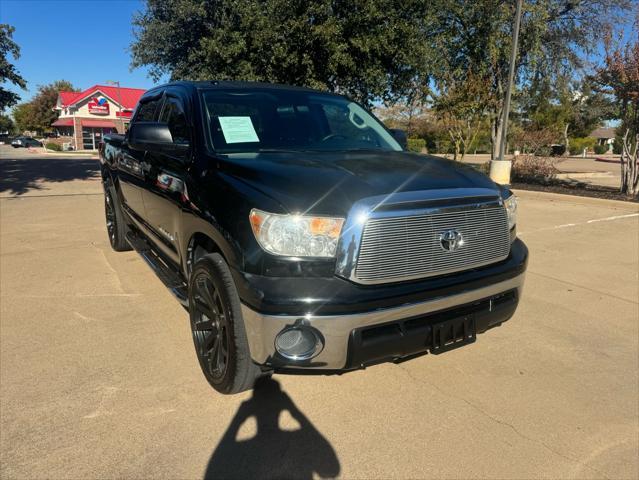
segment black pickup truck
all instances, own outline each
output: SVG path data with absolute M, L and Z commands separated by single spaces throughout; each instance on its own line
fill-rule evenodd
M 427 352 L 440 353 L 475 341 L 476 335 L 511 318 L 522 293 L 528 251 L 516 235 L 516 199 L 510 190 L 496 184 L 473 168 L 447 160 L 404 151 L 405 134 L 389 130 L 363 107 L 343 96 L 301 88 L 254 83 L 212 81 L 172 83 L 149 90 L 141 99 L 126 135 L 106 135 L 100 152 L 108 236 L 115 251 L 136 249 L 188 311 L 195 348 L 204 376 L 217 391 L 229 394 L 252 388 L 257 377 L 279 371 L 341 372 Z

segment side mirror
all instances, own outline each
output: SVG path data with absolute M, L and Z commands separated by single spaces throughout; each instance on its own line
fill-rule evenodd
M 408 146 L 407 141 L 407 136 L 405 131 L 401 129 L 390 129 L 390 131 L 395 140 L 397 141 L 404 150 L 406 150 Z
M 142 122 L 131 124 L 128 131 L 128 143 L 130 147 L 135 150 L 167 153 L 168 154 L 183 154 L 187 152 L 190 147 L 188 143 L 173 143 L 173 139 L 168 126 L 166 123 L 152 122 Z

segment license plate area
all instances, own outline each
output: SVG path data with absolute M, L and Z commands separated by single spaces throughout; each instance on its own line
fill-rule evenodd
M 432 331 L 430 351 L 433 354 L 440 354 L 476 341 L 476 328 L 474 315 L 467 315 L 432 324 Z

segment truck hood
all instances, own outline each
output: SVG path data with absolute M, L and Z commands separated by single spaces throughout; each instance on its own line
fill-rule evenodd
M 487 177 L 469 166 L 436 157 L 414 154 L 406 152 L 367 151 L 363 152 L 289 152 L 242 154 L 231 154 L 226 157 L 228 162 L 226 172 L 275 200 L 289 212 L 304 212 L 322 215 L 346 215 L 354 202 L 366 197 L 389 194 L 395 192 L 458 188 L 490 188 L 499 194 L 499 187 Z

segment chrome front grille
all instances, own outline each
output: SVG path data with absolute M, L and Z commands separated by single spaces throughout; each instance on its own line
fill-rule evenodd
M 475 208 L 439 213 L 426 213 L 417 215 L 372 217 L 367 220 L 363 230 L 355 271 L 354 280 L 361 283 L 373 284 L 422 278 L 446 274 L 478 267 L 503 260 L 508 256 L 510 248 L 510 236 L 505 208 L 497 204 L 479 206 Z M 442 235 L 449 231 L 460 233 L 463 240 L 462 245 L 455 251 L 446 250 L 442 244 Z

